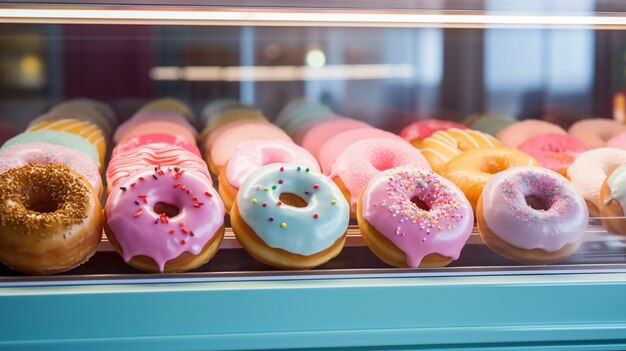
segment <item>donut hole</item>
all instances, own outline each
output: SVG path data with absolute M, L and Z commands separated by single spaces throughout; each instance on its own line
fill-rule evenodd
M 410 201 L 419 208 L 423 210 L 428 211 L 430 210 L 430 206 L 418 198 L 417 197 L 413 197 Z
M 56 211 L 61 207 L 58 201 L 55 200 L 51 194 L 45 191 L 41 190 L 42 191 L 32 191 L 26 194 L 26 200 L 24 205 L 26 209 L 36 212 L 41 213 L 51 213 Z
M 172 218 L 177 216 L 180 212 L 180 210 L 177 206 L 167 203 L 161 202 L 159 202 L 154 205 L 153 210 L 156 214 L 165 214 L 168 218 Z
M 503 162 L 498 162 L 498 160 L 494 159 L 487 159 L 483 164 L 481 168 L 481 171 L 485 173 L 494 174 L 498 173 L 508 168 Z
M 376 169 L 379 171 L 384 171 L 393 168 L 397 167 L 396 166 L 392 160 L 387 159 L 383 158 L 381 158 L 377 159 L 371 160 L 371 165 Z
M 525 196 L 525 200 L 527 205 L 533 209 L 536 210 L 540 210 L 545 211 L 549 209 L 550 208 L 543 199 L 533 195 L 528 195 L 530 196 Z
M 297 195 L 292 193 L 281 193 L 279 197 L 280 201 L 284 204 L 290 206 L 299 208 L 303 208 L 308 206 L 308 203 L 304 199 Z

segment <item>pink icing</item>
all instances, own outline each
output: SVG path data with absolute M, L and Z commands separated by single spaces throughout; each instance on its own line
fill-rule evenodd
M 428 119 L 415 122 L 407 126 L 401 131 L 399 135 L 403 138 L 408 141 L 412 141 L 418 139 L 422 139 L 426 138 L 430 136 L 434 133 L 440 130 L 446 130 L 451 128 L 464 129 L 468 128 L 464 125 L 449 121 L 445 120 Z
M 333 166 L 329 178 L 337 177 L 341 179 L 351 196 L 351 206 L 354 211 L 356 203 L 361 191 L 371 179 L 382 171 L 402 166 L 430 169 L 430 165 L 420 152 L 404 140 L 400 141 L 384 138 L 374 138 L 356 142 L 346 149 L 339 157 Z
M 63 146 L 45 143 L 29 143 L 25 144 L 14 145 L 4 149 L 0 155 L 0 173 L 29 163 L 36 164 L 63 164 L 74 171 L 87 179 L 98 196 L 102 193 L 102 181 L 97 162 L 83 153 L 74 150 Z
M 371 179 L 362 197 L 362 217 L 406 254 L 407 266 L 414 268 L 418 267 L 425 256 L 433 252 L 456 260 L 472 231 L 474 218 L 472 208 L 465 196 L 453 183 L 430 170 L 402 167 L 379 173 Z M 421 209 L 410 200 L 416 197 L 428 206 L 429 210 Z
M 202 159 L 180 147 L 164 144 L 148 144 L 141 147 L 130 149 L 124 152 L 118 153 L 117 156 L 111 159 L 106 174 L 107 187 L 109 192 L 120 183 L 137 171 L 145 167 L 154 166 L 168 166 L 185 168 L 204 175 L 211 185 L 211 178 L 206 164 Z
M 371 127 L 366 123 L 353 119 L 342 117 L 340 117 L 335 119 L 323 122 L 313 126 L 304 133 L 299 144 L 306 149 L 313 155 L 317 157 L 319 150 L 329 137 L 345 131 Z
M 129 150 L 149 144 L 166 144 L 181 147 L 199 157 L 202 157 L 200 152 L 196 145 L 189 142 L 184 138 L 180 136 L 161 133 L 155 133 L 151 134 L 147 134 L 139 135 L 129 138 L 126 142 L 115 147 L 112 152 L 112 158 L 115 158 L 119 154 Z
M 371 127 L 367 128 L 355 129 L 336 134 L 325 142 L 321 147 L 318 154 L 318 159 L 323 173 L 327 175 L 331 172 L 331 169 L 335 161 L 346 148 L 358 141 L 373 138 L 383 138 L 394 139 L 399 141 L 406 142 L 405 140 L 395 134 Z
M 229 184 L 238 189 L 248 176 L 256 171 L 260 168 L 269 164 L 278 163 L 297 165 L 319 172 L 319 166 L 315 158 L 305 149 L 290 142 L 279 140 L 274 141 L 262 140 L 258 140 L 249 142 L 237 149 L 228 162 L 226 169 L 226 176 Z
M 115 142 L 120 144 L 135 136 L 146 134 L 163 133 L 182 137 L 190 143 L 196 143 L 197 132 L 194 130 L 190 130 L 188 126 L 177 122 L 167 121 L 151 120 L 149 121 L 140 121 L 140 122 L 122 130 L 118 128 L 115 135 L 114 140 Z M 183 116 L 178 119 L 184 120 Z
M 312 119 L 305 121 L 300 124 L 289 134 L 292 138 L 297 144 L 302 145 L 303 139 L 310 130 L 315 127 L 325 122 L 333 121 L 338 118 L 340 118 L 339 116 L 332 114 L 325 114 L 321 115 L 317 115 Z M 365 124 L 365 127 L 370 125 Z M 284 130 L 288 131 L 286 128 Z
M 533 249 L 540 249 L 550 252 L 557 251 L 567 244 L 579 242 L 586 230 L 589 218 L 587 206 L 583 198 L 566 178 L 555 172 L 541 168 L 524 166 L 511 168 L 493 175 L 486 184 L 482 194 L 482 205 L 485 224 L 496 236 L 516 247 L 528 250 Z M 539 198 L 547 206 L 546 210 L 534 209 L 527 204 L 524 197 L 533 196 Z
M 608 140 L 607 145 L 609 147 L 617 148 L 622 149 L 626 149 L 626 132 L 619 134 Z
M 256 140 L 282 140 L 291 142 L 291 138 L 283 131 L 279 128 L 271 124 L 244 124 L 227 130 L 222 134 L 220 138 L 216 140 L 210 150 L 210 156 L 213 163 L 217 166 L 223 166 L 228 161 L 239 145 L 245 142 Z
M 167 262 L 185 252 L 197 255 L 223 224 L 225 211 L 223 203 L 215 190 L 204 176 L 189 169 L 162 166 L 159 170 L 152 167 L 141 169 L 112 190 L 105 207 L 108 226 L 114 234 L 122 250 L 121 255 L 127 263 L 133 256 L 143 255 L 153 258 L 162 272 Z M 171 218 L 154 212 L 154 205 L 160 202 L 169 204 L 178 208 L 181 213 Z
M 497 133 L 496 138 L 506 147 L 517 147 L 528 139 L 541 134 L 568 134 L 565 130 L 554 124 L 540 120 L 524 120 L 510 125 L 504 128 Z
M 568 135 L 556 134 L 541 134 L 527 140 L 519 146 L 519 150 L 525 152 L 537 160 L 545 167 L 554 171 L 558 171 L 568 167 L 581 153 L 588 150 L 586 146 L 576 139 Z
M 249 124 L 270 124 L 268 121 L 259 119 L 239 119 L 228 123 L 222 126 L 217 128 L 208 135 L 208 138 L 206 138 L 203 145 L 203 149 L 206 151 L 210 150 L 216 140 L 220 138 L 222 134 L 231 129 L 242 125 Z
M 597 118 L 591 118 L 578 121 L 571 126 L 568 131 L 570 135 L 581 141 L 591 149 L 605 147 L 607 146 L 607 140 L 622 133 L 626 133 L 626 125 L 613 120 Z
M 195 129 L 186 118 L 176 113 L 160 112 L 145 112 L 141 111 L 134 115 L 128 120 L 121 124 L 116 130 L 112 139 L 116 142 L 126 139 L 131 131 L 135 129 L 140 125 L 146 122 L 167 122 L 174 123 L 185 128 L 191 134 L 197 133 Z

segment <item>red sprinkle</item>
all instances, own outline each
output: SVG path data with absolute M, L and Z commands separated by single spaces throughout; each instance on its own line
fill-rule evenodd
M 193 196 L 192 199 L 193 201 L 197 201 L 200 199 L 196 196 Z
M 182 186 L 181 189 L 182 190 L 184 191 L 188 189 L 187 188 L 186 186 Z
M 184 222 L 180 222 L 179 226 L 180 224 L 180 227 L 185 227 L 186 225 L 186 223 Z
M 276 204 L 278 205 L 276 206 L 281 206 L 282 204 L 281 200 L 280 202 L 279 200 Z
M 181 241 L 181 245 L 185 245 L 186 244 L 186 240 L 182 239 Z
M 316 212 L 313 216 L 313 218 L 317 219 L 319 216 Z
M 193 206 L 195 208 L 199 208 L 202 206 L 200 204 L 196 203 L 194 203 Z
M 144 181 L 146 179 L 143 177 L 139 177 L 140 182 L 141 181 Z
M 134 215 L 134 219 L 135 218 L 139 217 L 143 212 L 143 209 L 139 209 Z
M 145 194 L 140 194 L 139 193 L 138 198 L 147 198 L 147 195 Z
M 189 234 L 190 231 L 186 228 L 182 227 L 184 228 L 181 228 L 181 231 L 185 234 Z
M 205 192 L 205 195 L 209 197 L 212 197 L 213 195 L 211 193 L 207 192 Z
M 172 235 L 176 232 L 174 231 L 176 230 L 172 229 L 170 231 L 169 229 L 169 234 Z
M 284 167 L 280 167 L 280 172 L 284 172 Z
M 267 207 L 267 203 L 265 201 L 263 204 L 262 202 L 262 207 Z
M 313 187 L 313 189 L 318 189 L 319 187 L 319 185 L 318 184 L 314 184 Z
M 181 183 L 177 183 L 172 187 L 176 188 L 180 187 L 182 184 Z
M 281 179 L 279 179 L 278 183 L 281 184 L 283 184 L 285 182 Z
M 129 186 L 133 187 L 136 186 L 136 183 L 133 183 Z

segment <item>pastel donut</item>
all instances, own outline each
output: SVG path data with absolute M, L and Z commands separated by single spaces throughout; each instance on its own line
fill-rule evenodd
M 318 123 L 324 120 L 333 119 L 335 113 L 326 105 L 320 102 L 304 99 L 298 99 L 287 104 L 283 110 L 279 114 L 274 123 L 283 129 L 291 136 L 293 136 L 297 129 L 301 127 L 305 123 L 314 121 Z
M 519 150 L 528 154 L 534 158 L 544 167 L 557 172 L 565 176 L 567 175 L 567 169 L 580 154 L 588 150 L 586 146 L 575 138 L 568 135 L 556 134 L 541 134 L 527 140 L 519 146 Z
M 498 148 L 496 149 L 477 149 L 467 150 L 446 164 L 441 175 L 453 182 L 457 187 L 463 191 L 475 211 L 480 196 L 487 181 L 495 174 L 507 169 L 518 166 L 539 166 L 540 164 L 529 155 L 514 148 Z
M 237 192 L 247 177 L 254 173 L 260 168 L 269 164 L 278 163 L 285 164 L 298 165 L 302 167 L 306 170 L 320 171 L 319 166 L 315 158 L 305 149 L 290 142 L 279 140 L 257 140 L 246 143 L 237 149 L 219 175 L 219 192 L 225 204 L 227 211 L 230 211 L 235 200 Z
M 360 197 L 357 208 L 358 223 L 366 243 L 379 258 L 391 265 L 398 267 L 441 267 L 457 259 L 472 231 L 474 219 L 471 206 L 460 190 L 448 180 L 430 170 L 401 167 L 382 172 L 372 178 Z M 424 210 L 411 201 L 416 197 L 425 205 Z
M 129 139 L 136 136 L 146 134 L 163 133 L 184 138 L 188 143 L 196 143 L 197 131 L 189 129 L 189 127 L 176 122 L 168 121 L 161 121 L 157 120 L 151 121 L 147 120 L 132 126 L 132 128 L 124 129 L 122 134 L 119 128 L 114 138 L 116 143 L 124 143 Z
M 262 121 L 268 123 L 266 116 L 262 112 L 261 110 L 248 106 L 240 106 L 242 107 L 228 109 L 220 113 L 209 121 L 202 133 L 202 141 L 208 135 L 220 128 L 240 120 L 249 120 Z
M 170 97 L 164 97 L 166 98 L 161 98 L 150 101 L 139 109 L 138 113 L 148 113 L 152 115 L 156 114 L 167 113 L 174 113 L 181 116 L 185 118 L 189 123 L 194 124 L 196 123 L 196 117 L 194 113 L 189 106 L 182 101 L 178 99 Z
M 452 128 L 447 130 L 435 132 L 433 135 L 423 140 L 421 149 L 420 150 L 429 163 L 434 171 L 440 174 L 447 163 L 451 160 L 467 150 L 487 148 L 491 149 L 500 147 L 500 142 L 490 135 L 477 131 Z
M 366 128 L 354 129 L 339 133 L 328 139 L 320 148 L 317 157 L 323 173 L 326 174 L 330 174 L 333 165 L 341 153 L 348 147 L 358 141 L 374 138 L 385 138 L 405 142 L 407 142 L 397 135 L 383 130 L 371 127 Z
M 609 147 L 621 149 L 625 149 L 626 151 L 626 132 L 617 135 L 608 140 L 606 146 Z
M 462 130 L 468 128 L 465 126 L 451 121 L 432 119 L 427 119 L 414 122 L 404 128 L 399 134 L 403 138 L 419 149 L 423 140 L 438 131 L 453 128 L 461 129 Z
M 470 128 L 476 130 L 486 133 L 493 136 L 496 136 L 498 132 L 510 125 L 515 123 L 518 121 L 510 115 L 502 114 L 475 114 L 468 117 L 464 123 Z
M 40 131 L 28 132 L 19 134 L 6 142 L 0 147 L 0 156 L 9 146 L 33 143 L 45 143 L 63 146 L 82 153 L 86 155 L 96 163 L 99 169 L 104 166 L 99 161 L 100 158 L 96 147 L 84 138 L 74 134 L 61 131 L 47 130 Z
M 47 143 L 26 143 L 24 144 L 18 144 L 6 147 L 0 154 L 0 173 L 28 164 L 62 164 L 86 179 L 98 197 L 102 194 L 103 186 L 97 162 L 80 152 L 64 146 Z
M 477 217 L 479 233 L 488 247 L 500 255 L 518 262 L 529 264 L 545 264 L 559 261 L 573 254 L 579 246 L 588 226 L 589 216 L 583 199 L 573 186 L 560 174 L 543 168 L 531 167 L 514 167 L 493 175 L 487 183 L 478 202 Z
M 607 141 L 620 134 L 626 132 L 626 125 L 613 120 L 595 118 L 581 120 L 573 124 L 568 131 L 570 135 L 576 138 L 586 145 L 590 149 L 605 147 L 607 146 Z
M 55 105 L 45 114 L 37 118 L 32 123 L 43 121 L 53 121 L 63 119 L 77 119 L 91 122 L 95 124 L 101 129 L 104 134 L 106 139 L 110 139 L 117 122 L 114 114 L 109 106 L 94 100 L 81 98 L 77 99 L 67 100 Z
M 246 179 L 239 190 L 235 204 L 231 212 L 231 220 L 234 233 L 244 249 L 258 260 L 275 267 L 286 269 L 308 269 L 321 265 L 336 256 L 343 247 L 349 222 L 349 206 L 335 184 L 322 174 L 311 170 L 307 172 L 304 168 L 292 165 L 280 164 L 271 164 L 261 168 Z
M 215 174 L 219 174 L 222 168 L 228 161 L 239 145 L 254 140 L 280 140 L 292 142 L 291 138 L 283 131 L 279 128 L 270 124 L 245 124 L 227 130 L 215 141 L 208 154 L 207 162 L 210 168 Z
M 525 120 L 510 125 L 499 131 L 496 136 L 503 146 L 510 147 L 517 147 L 530 138 L 542 134 L 568 134 L 565 130 L 554 124 L 539 120 Z
M 166 166 L 175 167 L 191 170 L 204 176 L 211 185 L 211 178 L 206 165 L 202 159 L 182 148 L 173 145 L 163 144 L 146 144 L 145 146 L 130 149 L 119 153 L 110 160 L 106 173 L 107 191 L 109 192 L 116 187 L 128 177 L 132 176 L 135 172 L 146 167 Z
M 624 212 L 626 208 L 626 164 L 618 167 L 609 174 L 603 183 L 600 191 L 599 208 L 603 223 L 610 232 L 622 235 L 626 235 L 626 221 L 624 221 Z
M 223 238 L 224 230 L 224 207 L 217 193 L 205 176 L 190 169 L 157 168 L 149 167 L 137 171 L 114 188 L 107 200 L 105 208 L 106 216 L 105 232 L 115 249 L 130 265 L 147 272 L 181 272 L 196 268 L 207 262 L 216 252 Z
M 304 133 L 300 141 L 296 140 L 297 143 L 310 152 L 313 156 L 317 156 L 320 149 L 327 140 L 330 137 L 345 131 L 371 127 L 366 123 L 354 119 L 342 117 L 337 117 L 337 118 L 319 123 L 314 126 Z
M 202 145 L 202 149 L 205 154 L 209 153 L 213 145 L 224 133 L 230 129 L 238 127 L 247 124 L 272 124 L 267 121 L 262 119 L 239 119 L 241 120 L 236 120 L 222 126 L 201 137 L 200 138 Z M 202 132 L 204 134 L 206 130 Z
M 113 140 L 117 143 L 128 138 L 129 133 L 146 122 L 164 122 L 173 123 L 185 128 L 191 135 L 197 135 L 196 129 L 182 116 L 178 114 L 170 112 L 161 112 L 157 113 L 153 112 L 139 112 L 129 119 L 120 125 L 114 133 Z
M 612 170 L 626 163 L 626 150 L 611 148 L 600 148 L 587 151 L 577 157 L 567 170 L 567 176 L 586 201 L 590 215 L 596 217 L 600 215 L 600 190 L 604 181 Z
M 150 144 L 165 144 L 180 147 L 188 151 L 201 158 L 201 154 L 198 148 L 195 144 L 191 143 L 181 136 L 159 133 L 155 133 L 151 134 L 144 134 L 132 137 L 128 139 L 123 143 L 118 145 L 113 149 L 111 158 L 116 158 L 119 154 L 128 150 Z
M 338 185 L 351 207 L 351 215 L 355 217 L 357 200 L 362 190 L 374 176 L 385 170 L 403 166 L 430 169 L 430 165 L 420 152 L 405 141 L 400 141 L 384 138 L 373 138 L 359 141 L 351 145 L 342 152 L 333 165 L 329 177 Z
M 219 99 L 210 102 L 206 104 L 201 113 L 200 117 L 202 126 L 205 127 L 209 125 L 212 120 L 218 116 L 223 112 L 229 109 L 235 108 L 246 107 L 246 105 L 243 105 L 240 101 L 233 99 Z
M 84 138 L 96 147 L 99 155 L 99 161 L 101 165 L 104 165 L 107 151 L 107 145 L 103 133 L 96 125 L 89 121 L 85 121 L 74 119 L 60 119 L 62 120 L 50 121 L 42 121 L 32 124 L 27 128 L 26 132 L 30 132 L 42 130 L 52 130 L 61 131 L 78 135 Z

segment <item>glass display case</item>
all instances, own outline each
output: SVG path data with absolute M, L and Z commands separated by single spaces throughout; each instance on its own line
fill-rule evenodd
M 567 128 L 585 118 L 612 119 L 626 123 L 626 4 L 608 0 L 543 1 L 475 0 L 441 1 L 240 1 L 236 2 L 114 0 L 106 2 L 0 2 L 0 125 L 8 134 L 25 130 L 31 121 L 58 102 L 81 97 L 105 101 L 123 122 L 145 103 L 159 97 L 174 97 L 186 102 L 198 115 L 210 101 L 229 98 L 258 108 L 273 122 L 289 101 L 303 97 L 324 103 L 337 113 L 394 133 L 417 120 L 438 119 L 462 123 L 473 115 L 510 115 L 516 120 L 539 119 Z M 379 260 L 365 244 L 356 221 L 350 223 L 344 250 L 332 261 L 312 270 L 278 270 L 257 261 L 243 250 L 227 224 L 224 241 L 215 257 L 199 268 L 186 273 L 145 274 L 126 264 L 105 236 L 91 260 L 68 272 L 47 276 L 27 276 L 0 264 L 0 349 L 131 349 L 135 350 L 296 349 L 312 348 L 357 349 L 621 350 L 626 349 L 626 239 L 607 230 L 598 216 L 591 217 L 580 248 L 568 259 L 549 265 L 522 265 L 492 252 L 474 229 L 458 260 L 443 268 L 394 268 Z

